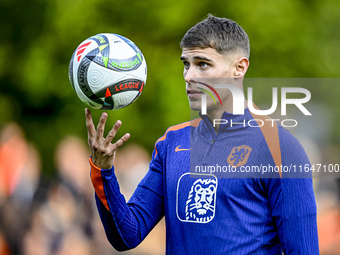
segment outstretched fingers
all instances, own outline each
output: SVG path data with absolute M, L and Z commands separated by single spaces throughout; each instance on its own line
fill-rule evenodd
M 104 145 L 106 145 L 110 144 L 118 131 L 122 123 L 120 120 L 117 120 L 115 124 L 111 130 L 109 132 L 105 140 Z
M 113 144 L 112 148 L 114 152 L 118 147 L 122 146 L 130 137 L 130 135 L 131 134 L 127 133 L 123 136 Z
M 96 132 L 93 121 L 90 110 L 87 107 L 85 110 L 86 125 L 88 133 L 88 139 L 91 140 L 95 137 L 96 133 Z
M 105 124 L 107 119 L 107 113 L 103 112 L 100 118 L 99 122 L 97 126 L 97 131 L 95 139 L 98 144 L 101 144 L 101 141 L 104 139 L 103 136 L 105 128 Z
M 116 135 L 118 131 L 122 124 L 123 123 L 119 120 L 117 120 L 115 124 L 108 134 L 105 140 L 104 144 L 105 146 L 110 145 L 113 139 Z M 111 146 L 111 150 L 114 151 L 119 147 L 123 145 L 130 137 L 130 135 L 131 134 L 127 133 L 125 135 L 118 140 Z
M 117 121 L 108 134 L 104 139 L 105 124 L 108 118 L 108 114 L 104 112 L 101 116 L 98 124 L 96 129 L 89 109 L 85 109 L 86 124 L 88 132 L 88 141 L 90 148 L 92 156 L 92 162 L 98 167 L 102 169 L 110 169 L 114 161 L 115 156 L 115 152 L 117 148 L 123 145 L 130 137 L 129 133 L 126 134 L 114 143 L 112 143 L 113 140 L 122 124 L 120 120 Z

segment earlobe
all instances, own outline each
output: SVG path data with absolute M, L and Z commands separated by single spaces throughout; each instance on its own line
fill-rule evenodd
M 237 61 L 235 71 L 235 78 L 239 78 L 243 77 L 246 73 L 249 66 L 249 60 L 245 57 L 243 57 Z

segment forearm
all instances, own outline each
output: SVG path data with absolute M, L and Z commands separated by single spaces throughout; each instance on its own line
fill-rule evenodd
M 113 168 L 108 170 L 103 170 L 99 169 L 91 163 L 91 179 L 96 192 L 96 201 L 98 210 L 108 239 L 114 248 L 121 251 L 136 247 L 146 236 L 157 223 L 162 216 L 162 204 L 163 198 L 151 190 L 143 187 L 139 185 L 129 203 L 126 203 L 124 196 L 120 193 L 119 185 L 114 172 Z M 155 178 L 155 175 L 151 175 L 151 178 Z
M 111 212 L 107 210 L 96 194 L 95 195 L 95 199 L 97 208 L 108 240 L 114 248 L 118 251 L 124 251 L 128 250 L 132 248 L 126 241 L 124 236 L 121 232 L 114 216 L 113 218 Z M 132 235 L 133 237 L 133 232 Z
M 148 175 L 149 179 L 145 181 L 146 185 L 141 185 L 136 191 L 134 195 L 137 199 L 127 204 L 124 197 L 120 192 L 119 186 L 112 166 L 117 148 L 123 145 L 130 137 L 128 133 L 113 143 L 112 141 L 116 134 L 122 123 L 118 120 L 109 132 L 106 138 L 103 137 L 104 129 L 107 117 L 107 113 L 103 112 L 100 119 L 96 130 L 94 125 L 90 111 L 86 108 L 86 124 L 88 132 L 88 140 L 91 152 L 90 165 L 91 163 L 91 180 L 96 192 L 96 203 L 108 238 L 112 245 L 118 250 L 124 250 L 133 248 L 139 244 L 146 236 L 161 218 L 164 214 L 163 208 L 162 181 L 162 170 L 161 168 Z M 160 184 L 156 189 L 148 184 L 150 179 L 150 183 L 156 183 Z
M 118 182 L 114 173 L 114 169 L 101 170 L 93 164 L 90 159 L 91 167 L 91 178 L 96 194 L 96 202 L 99 213 L 108 238 L 111 244 L 118 250 L 134 248 L 139 243 L 138 236 L 140 236 L 138 232 L 138 226 L 137 221 L 127 204 L 123 195 L 121 194 Z

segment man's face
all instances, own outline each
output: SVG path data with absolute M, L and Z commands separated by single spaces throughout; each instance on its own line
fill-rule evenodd
M 184 77 L 186 84 L 186 89 L 189 101 L 190 107 L 192 110 L 197 111 L 201 110 L 201 97 L 204 92 L 197 87 L 202 87 L 198 81 L 211 81 L 207 84 L 213 87 L 216 82 L 222 78 L 234 78 L 234 72 L 236 64 L 235 57 L 234 55 L 227 56 L 219 54 L 214 48 L 183 48 L 182 51 L 181 59 L 184 65 Z M 215 89 L 223 102 L 232 96 L 229 90 L 223 89 Z M 213 108 L 219 106 L 219 104 L 216 106 L 212 98 L 208 96 L 207 99 L 207 107 L 208 111 Z M 206 78 L 212 78 L 210 79 L 204 79 Z

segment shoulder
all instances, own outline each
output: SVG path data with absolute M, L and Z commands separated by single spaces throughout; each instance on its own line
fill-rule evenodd
M 279 138 L 281 146 L 296 147 L 300 147 L 302 148 L 301 144 L 297 138 L 288 130 L 279 125 L 278 129 L 279 133 Z
M 309 163 L 309 161 L 306 153 L 302 145 L 298 139 L 289 131 L 288 130 L 283 128 L 284 127 L 279 127 L 279 137 L 282 156 L 282 161 L 286 163 Z
M 165 134 L 156 141 L 156 144 L 163 141 L 168 140 L 175 137 L 185 135 L 185 134 L 189 135 L 190 127 L 197 127 L 201 119 L 194 119 L 194 120 L 178 124 L 170 127 L 166 130 Z
M 168 144 L 175 141 L 184 140 L 190 143 L 190 127 L 197 127 L 201 120 L 200 117 L 199 119 L 195 119 L 187 122 L 185 122 L 169 127 L 166 131 L 163 136 L 158 139 L 155 144 L 155 150 L 156 154 L 161 151 L 165 150 Z

